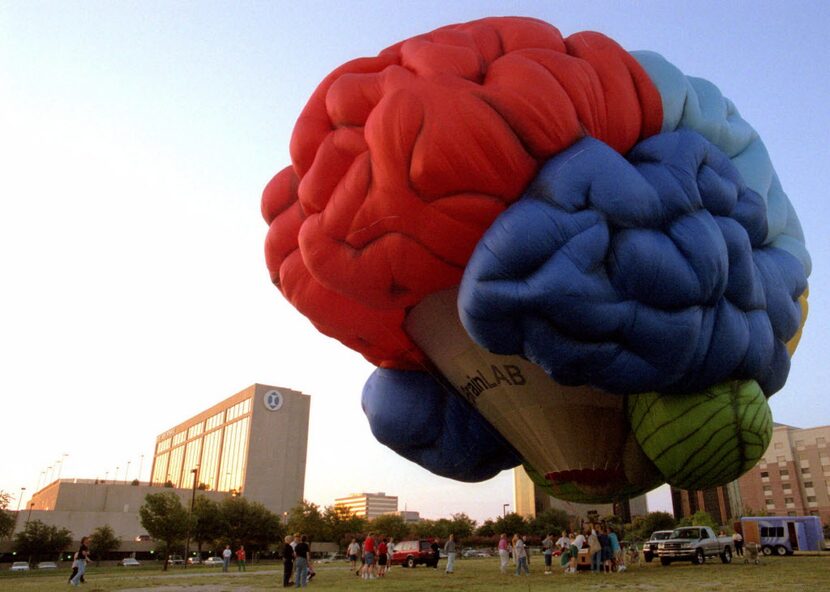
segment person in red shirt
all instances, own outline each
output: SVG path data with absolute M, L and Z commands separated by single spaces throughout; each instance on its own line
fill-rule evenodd
M 373 579 L 376 577 L 375 572 L 375 545 L 374 534 L 370 532 L 365 539 L 363 547 L 364 561 L 362 576 L 363 579 Z
M 388 551 L 387 540 L 384 536 L 379 544 L 377 548 L 377 555 L 378 573 L 378 577 L 384 577 L 387 569 Z
M 244 546 L 240 546 L 240 548 L 236 551 L 236 555 L 238 564 L 238 571 L 246 571 L 246 567 L 245 563 L 246 557 Z

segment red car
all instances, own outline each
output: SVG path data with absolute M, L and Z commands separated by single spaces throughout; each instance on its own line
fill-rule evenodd
M 391 565 L 401 565 L 413 568 L 420 564 L 432 567 L 437 566 L 437 561 L 434 557 L 431 547 L 433 541 L 424 539 L 414 540 L 402 541 L 394 544 L 394 549 L 391 560 Z

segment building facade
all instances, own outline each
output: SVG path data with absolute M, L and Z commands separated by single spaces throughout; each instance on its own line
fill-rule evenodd
M 756 466 L 740 478 L 738 482 L 743 503 L 743 513 L 763 514 L 778 516 L 797 516 L 810 515 L 819 516 L 824 524 L 830 524 L 830 435 L 830 426 L 824 426 L 802 429 L 776 423 L 768 448 Z
M 383 492 L 377 493 L 353 493 L 348 496 L 335 499 L 335 506 L 345 508 L 351 513 L 357 516 L 371 519 L 384 514 L 398 513 L 398 496 L 388 496 Z
M 701 490 L 683 490 L 672 486 L 671 491 L 674 517 L 678 519 L 689 517 L 700 511 L 706 511 L 718 525 L 726 525 L 741 516 L 741 494 L 736 480 L 725 485 Z
M 260 384 L 255 384 L 158 435 L 156 441 L 151 476 L 152 485 L 171 485 L 175 488 L 191 489 L 195 486 L 207 491 L 233 492 L 260 503 L 273 512 L 282 514 L 303 500 L 310 402 L 309 396 L 290 389 Z
M 527 518 L 532 518 L 548 509 L 559 509 L 580 520 L 589 520 L 611 516 L 618 516 L 625 522 L 630 522 L 632 517 L 647 514 L 647 504 L 645 495 L 639 496 L 616 503 L 598 504 L 584 504 L 565 501 L 551 496 L 532 481 L 522 466 L 514 468 L 514 505 L 515 513 Z

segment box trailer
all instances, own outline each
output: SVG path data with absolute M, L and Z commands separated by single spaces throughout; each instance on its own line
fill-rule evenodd
M 822 549 L 824 540 L 821 520 L 816 516 L 763 516 L 761 517 L 742 517 L 736 528 L 742 534 L 745 544 L 754 543 L 758 544 L 765 555 L 789 555 L 796 551 L 818 551 Z

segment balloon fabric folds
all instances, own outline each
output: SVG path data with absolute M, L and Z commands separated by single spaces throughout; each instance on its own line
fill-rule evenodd
M 400 42 L 374 57 L 349 61 L 322 80 L 297 121 L 291 141 L 292 164 L 278 173 L 264 189 L 261 212 L 269 226 L 265 249 L 271 279 L 287 299 L 323 333 L 337 339 L 378 366 L 364 387 L 362 405 L 377 440 L 434 473 L 463 481 L 479 481 L 520 463 L 555 496 L 575 501 L 609 501 L 644 492 L 665 481 L 690 489 L 728 482 L 749 469 L 764 452 L 773 427 L 766 399 L 784 386 L 806 316 L 810 260 L 798 220 L 757 133 L 711 82 L 686 76 L 657 53 L 627 51 L 600 33 L 584 32 L 564 37 L 552 25 L 526 17 L 499 17 L 453 25 Z

